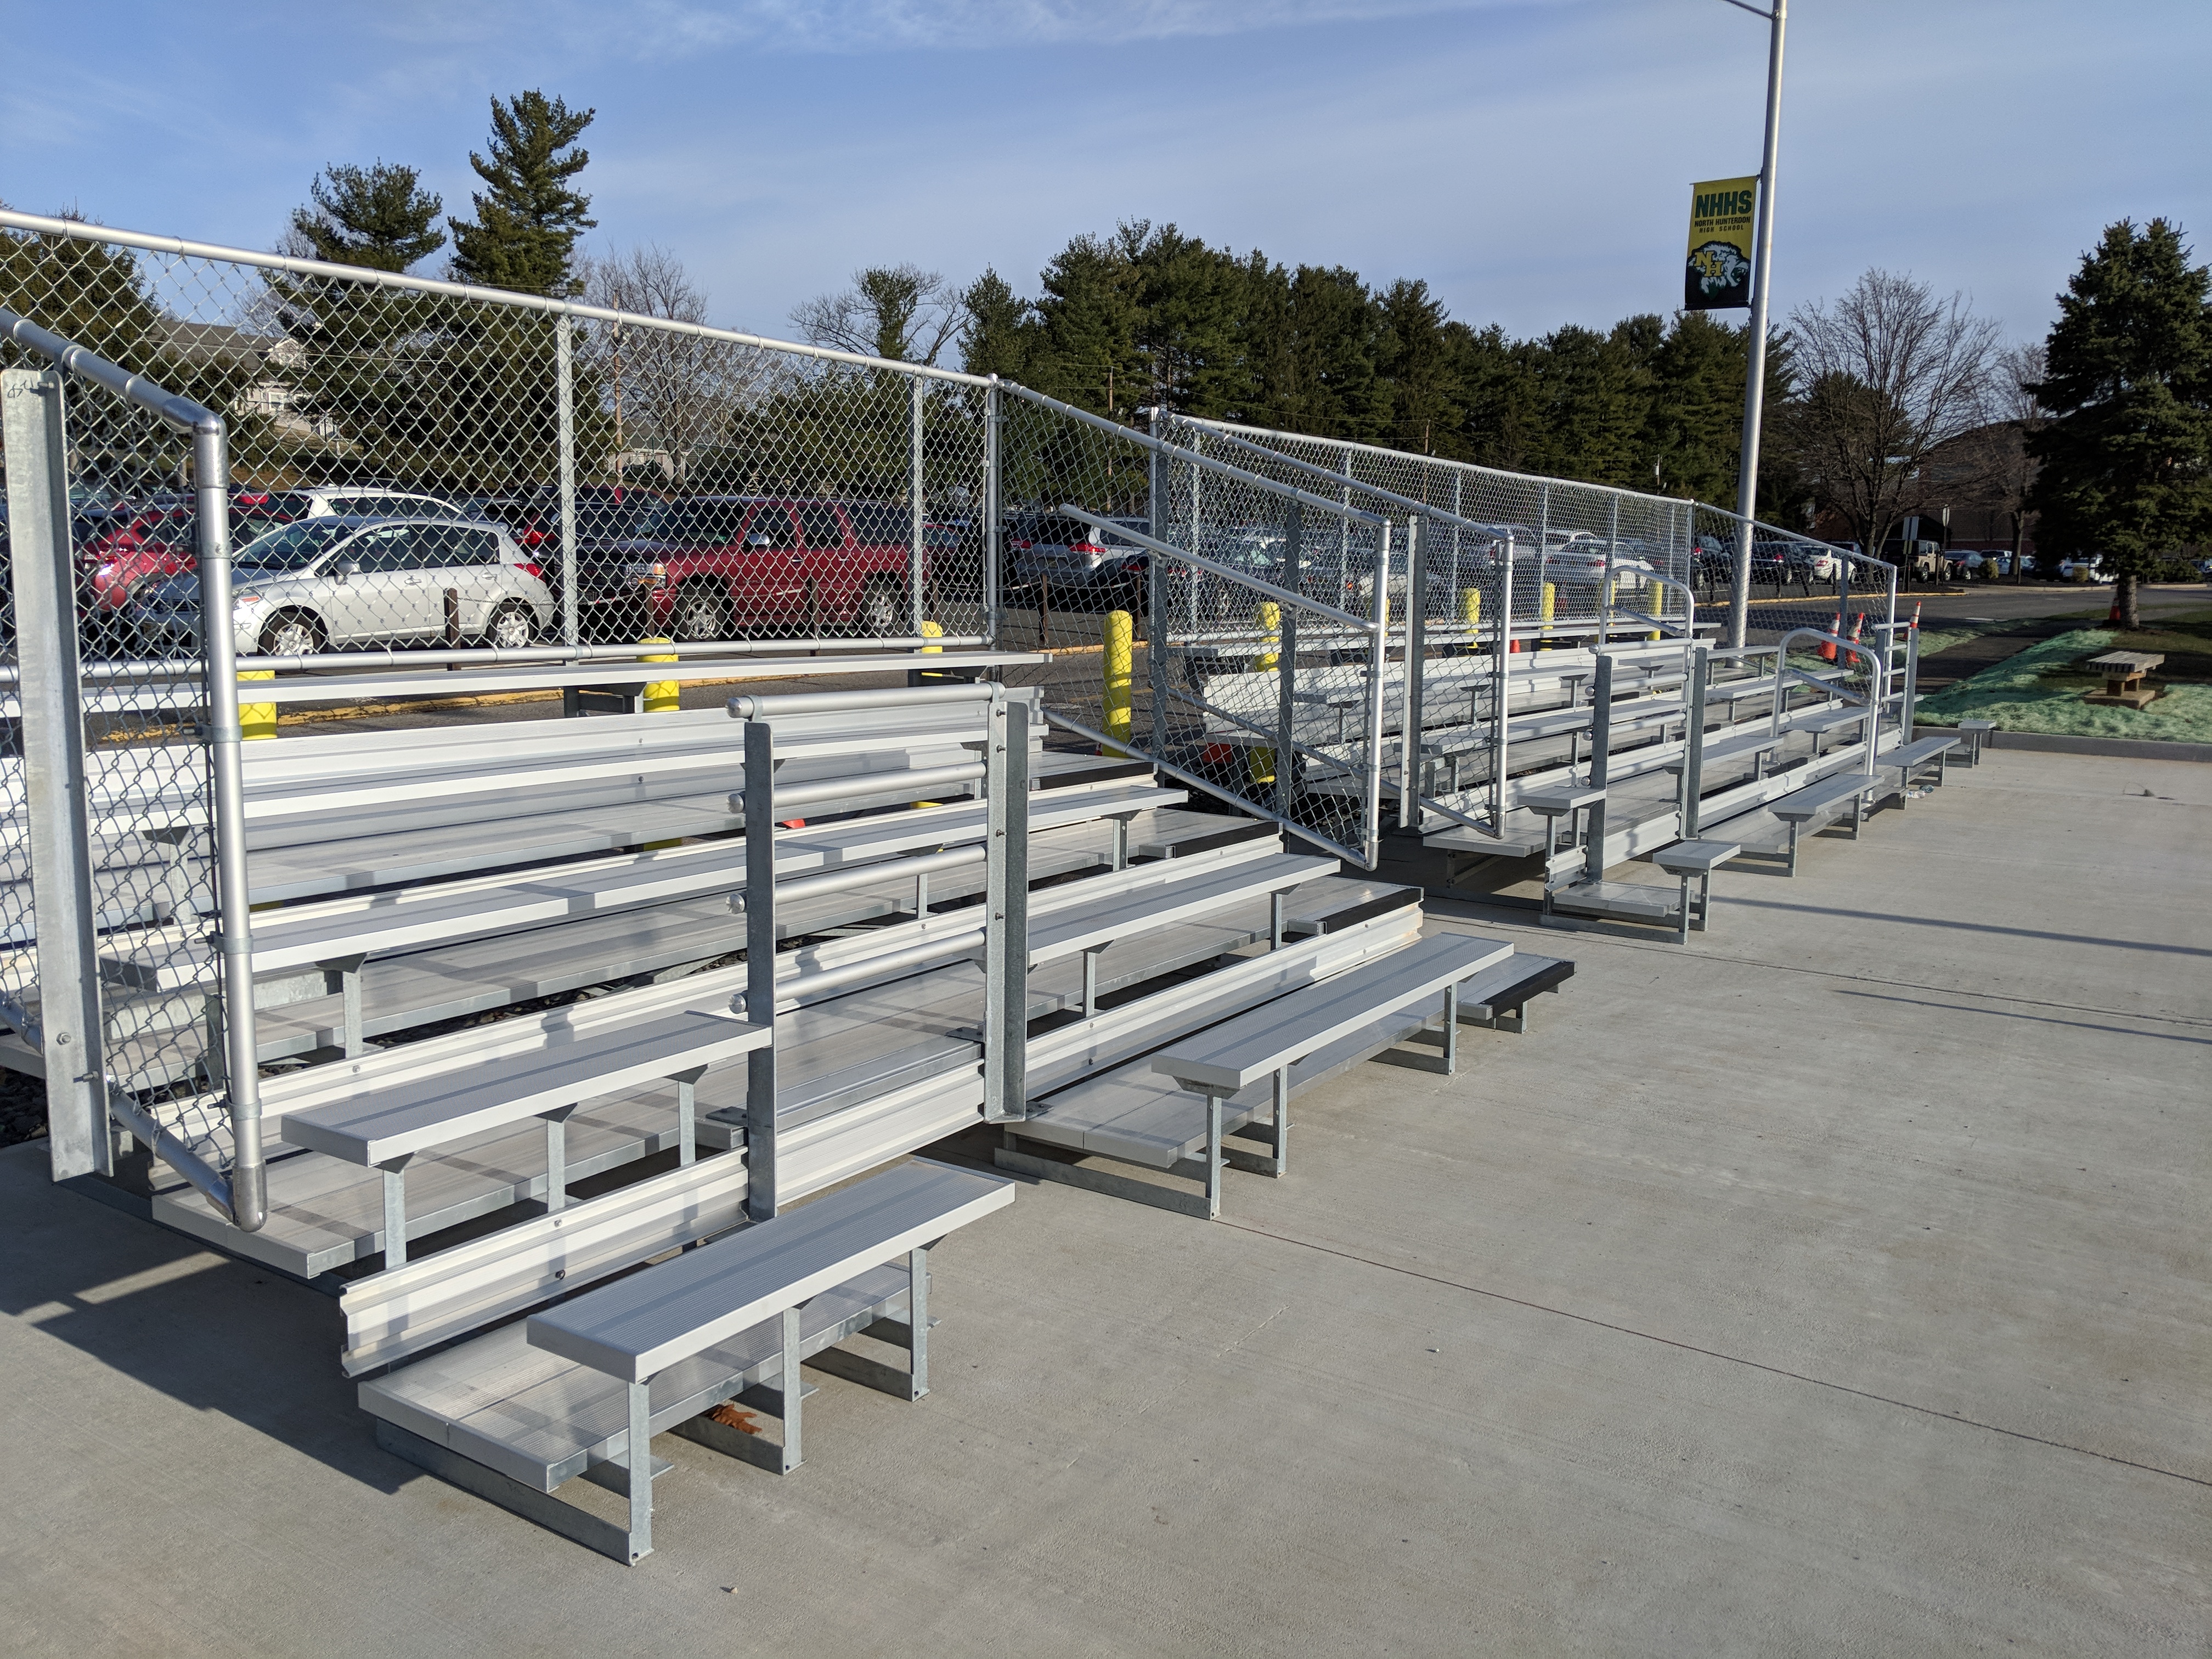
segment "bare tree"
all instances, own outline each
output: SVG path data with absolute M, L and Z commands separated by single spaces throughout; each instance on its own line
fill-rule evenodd
M 593 323 L 587 337 L 587 360 L 599 377 L 613 416 L 615 441 L 609 469 L 617 483 L 638 463 L 655 465 L 670 486 L 684 488 L 694 456 L 719 439 L 744 398 L 767 377 L 767 368 L 758 349 L 641 324 Z M 582 264 L 586 302 L 638 317 L 696 325 L 707 325 L 707 301 L 674 255 L 653 244 Z
M 790 313 L 809 343 L 857 354 L 933 366 L 960 323 L 962 291 L 938 273 L 906 264 L 891 267 L 871 267 L 855 272 L 851 289 L 805 301 Z
M 1990 368 L 1998 332 L 1995 321 L 1976 318 L 1962 295 L 1939 301 L 1927 285 L 1905 276 L 1870 269 L 1834 304 L 1802 307 L 1791 316 L 1792 343 L 1805 392 L 1790 412 L 1790 425 L 1800 463 L 1820 503 L 1845 518 L 1865 550 L 1876 557 L 1898 520 L 1926 507 L 1938 486 L 1925 465 L 1930 451 L 1987 422 Z
M 2024 580 L 2023 552 L 2027 525 L 2031 514 L 2027 503 L 2037 470 L 2029 439 L 2049 421 L 2035 391 L 2045 374 L 2045 351 L 2040 341 L 2008 347 L 1997 354 L 1986 404 L 1992 437 L 1987 464 L 1987 484 L 2013 525 L 2013 574 L 2016 584 Z

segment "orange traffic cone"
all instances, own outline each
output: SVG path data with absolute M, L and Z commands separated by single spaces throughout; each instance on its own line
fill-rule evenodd
M 1819 649 L 1819 653 L 1823 660 L 1832 663 L 1837 660 L 1837 648 L 1833 643 L 1823 643 Z M 1837 635 L 1841 635 L 1843 624 L 1843 613 L 1839 611 L 1837 614 L 1831 633 Z

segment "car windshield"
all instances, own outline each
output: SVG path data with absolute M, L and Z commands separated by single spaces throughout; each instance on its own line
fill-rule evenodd
M 303 569 L 349 533 L 354 526 L 338 520 L 310 519 L 290 523 L 258 537 L 235 555 L 236 565 L 264 570 L 296 571 Z

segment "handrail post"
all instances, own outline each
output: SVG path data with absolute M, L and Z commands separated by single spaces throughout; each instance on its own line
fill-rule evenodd
M 909 470 L 909 535 L 908 588 L 910 633 L 920 635 L 925 619 L 925 419 L 927 382 L 918 375 L 911 380 L 912 400 Z
M 1026 1117 L 1026 1038 L 1029 959 L 1028 797 L 1029 702 L 999 687 L 990 702 L 986 745 L 986 918 L 984 954 L 984 1112 L 987 1121 L 1018 1121 Z
M 194 481 L 198 503 L 198 567 L 206 671 L 226 1061 L 234 1144 L 231 1180 L 233 1221 L 243 1231 L 258 1231 L 266 1218 L 258 1079 L 257 1021 L 252 981 L 252 945 L 229 538 L 227 430 L 220 416 L 209 412 L 194 427 Z
M 746 957 L 745 1018 L 774 1030 L 777 1016 L 775 814 L 775 764 L 772 726 L 765 720 L 747 719 L 744 726 Z M 772 1041 L 748 1053 L 746 1109 L 747 1215 L 754 1220 L 768 1220 L 776 1215 L 778 1187 L 776 1110 L 778 1084 L 775 1043 Z
M 1510 660 L 1512 648 L 1513 581 L 1516 542 L 1510 531 L 1504 539 L 1504 560 L 1493 643 L 1492 726 L 1492 818 L 1494 833 L 1504 836 L 1508 808 L 1506 793 L 1509 763 L 1510 703 Z
M 1285 605 L 1279 608 L 1280 637 L 1278 647 L 1278 722 L 1283 736 L 1276 754 L 1275 805 L 1278 814 L 1287 820 L 1293 808 L 1296 766 L 1297 623 L 1299 606 Z M 1288 505 L 1283 587 L 1291 593 L 1303 593 L 1303 508 L 1295 499 Z
M 1398 827 L 1402 830 L 1416 828 L 1419 819 L 1417 782 L 1424 710 L 1424 660 L 1425 650 L 1425 597 L 1426 525 L 1419 516 L 1409 515 L 1407 522 L 1408 588 L 1405 635 L 1404 697 L 1401 715 Z
M 1367 755 L 1365 769 L 1363 832 L 1364 861 L 1371 870 L 1380 860 L 1381 799 L 1389 649 L 1388 586 L 1391 550 L 1391 523 L 1386 520 L 1380 528 L 1374 583 L 1373 613 L 1370 627 L 1370 678 L 1367 702 Z

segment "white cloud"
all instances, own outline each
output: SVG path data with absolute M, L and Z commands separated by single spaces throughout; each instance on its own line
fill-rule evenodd
M 535 36 L 550 33 L 571 46 L 634 58 L 741 47 L 785 52 L 851 53 L 1090 45 L 1216 37 L 1514 6 L 1565 3 L 1567 0 L 1277 0 L 1261 7 L 1243 0 L 574 0 L 457 7 L 434 0 L 405 0 L 386 13 L 382 27 L 392 37 L 418 44 L 495 41 L 524 26 Z

